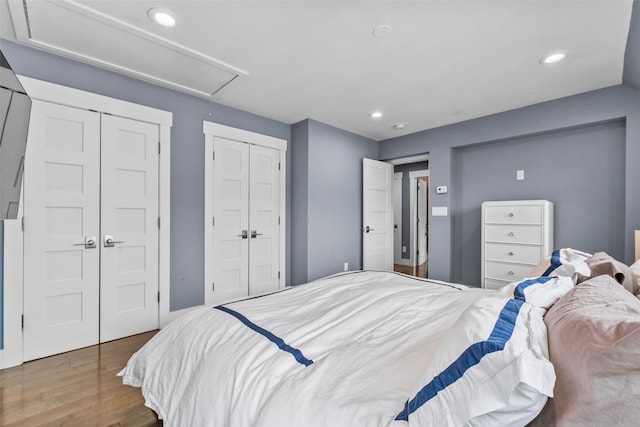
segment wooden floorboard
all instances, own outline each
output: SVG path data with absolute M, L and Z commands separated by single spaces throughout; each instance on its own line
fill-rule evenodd
M 20 366 L 0 371 L 0 426 L 6 427 L 67 426 L 107 426 L 136 427 L 161 426 L 162 422 L 158 421 L 152 411 L 144 406 L 144 400 L 138 388 L 123 385 L 121 378 L 116 375 L 126 364 L 128 358 L 151 338 L 157 331 L 150 332 L 26 363 Z
M 394 271 L 413 276 L 423 278 L 428 278 L 428 263 L 426 262 L 416 267 L 397 264 L 394 264 Z

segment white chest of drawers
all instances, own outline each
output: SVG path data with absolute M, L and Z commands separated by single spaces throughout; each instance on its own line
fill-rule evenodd
M 531 269 L 543 258 L 549 256 L 553 248 L 553 203 L 545 200 L 524 200 L 520 201 L 489 201 L 482 204 L 482 211 L 481 284 L 484 288 L 497 289 L 511 282 L 518 281 L 527 276 Z

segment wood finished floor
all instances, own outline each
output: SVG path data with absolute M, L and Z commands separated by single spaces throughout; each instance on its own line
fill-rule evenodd
M 426 262 L 416 267 L 400 265 L 398 264 L 394 264 L 394 271 L 413 276 L 423 278 L 428 278 L 428 263 Z
M 150 339 L 157 331 L 150 332 L 26 363 L 20 366 L 0 371 L 0 426 L 6 427 L 65 426 L 110 426 L 135 427 L 162 426 L 162 422 L 158 421 L 152 411 L 144 406 L 144 401 L 139 388 L 123 385 L 120 377 L 115 376 L 125 365 L 129 357 Z

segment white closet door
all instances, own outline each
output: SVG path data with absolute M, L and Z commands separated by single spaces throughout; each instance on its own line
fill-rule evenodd
M 25 266 L 24 271 L 24 361 L 92 345 L 98 343 L 99 311 L 99 249 L 88 244 L 90 239 L 99 240 L 99 224 L 100 116 L 96 113 L 58 105 L 33 101 L 24 173 L 25 228 L 24 233 Z
M 279 289 L 279 217 L 280 203 L 279 150 L 253 145 L 250 148 L 250 183 L 249 192 L 250 196 L 249 205 L 250 234 L 249 263 L 249 294 L 254 295 Z
M 108 115 L 102 115 L 101 224 L 100 250 L 101 254 L 101 282 L 100 341 L 104 342 L 158 328 L 158 151 L 159 131 L 157 125 L 150 124 Z
M 249 276 L 247 267 L 248 263 L 249 221 L 249 145 L 219 137 L 214 137 L 213 144 L 215 159 L 213 163 L 213 211 L 214 221 L 212 241 L 212 258 L 204 261 L 213 263 L 213 302 L 227 301 L 231 299 L 248 295 Z

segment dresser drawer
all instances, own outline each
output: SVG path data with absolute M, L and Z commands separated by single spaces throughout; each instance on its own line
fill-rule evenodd
M 543 210 L 542 206 L 526 206 L 486 206 L 484 212 L 485 223 L 510 224 L 542 224 L 543 220 Z
M 542 246 L 530 246 L 514 244 L 494 243 L 485 243 L 485 259 L 487 260 L 523 263 L 534 265 L 538 263 L 543 257 L 542 250 Z
M 529 265 L 523 265 L 485 261 L 485 278 L 487 278 L 512 282 L 518 281 L 526 277 L 533 268 Z
M 508 225 L 486 224 L 484 229 L 485 235 L 485 241 L 490 242 L 518 243 L 537 244 L 542 244 L 543 237 L 542 226 L 537 226 L 533 225 L 529 226 L 525 225 Z
M 486 289 L 499 289 L 506 285 L 510 283 L 509 281 L 503 281 L 491 279 L 485 279 L 482 287 Z

